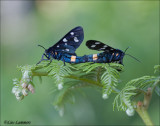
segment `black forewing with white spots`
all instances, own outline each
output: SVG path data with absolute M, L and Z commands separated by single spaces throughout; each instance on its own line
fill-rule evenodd
M 61 39 L 53 46 L 51 48 L 55 51 L 59 52 L 63 52 L 67 53 L 74 54 L 77 48 L 79 47 L 82 42 L 84 38 L 84 35 L 83 28 L 79 26 L 77 27 L 76 27 L 69 32 Z
M 75 54 L 76 49 L 72 46 L 68 45 L 64 45 L 60 44 L 59 46 L 60 47 L 56 49 L 55 52 L 62 52 L 72 54 L 76 55 Z
M 95 50 L 108 52 L 109 51 L 114 51 L 115 49 L 99 41 L 95 40 L 89 40 L 86 42 L 86 46 L 90 49 Z

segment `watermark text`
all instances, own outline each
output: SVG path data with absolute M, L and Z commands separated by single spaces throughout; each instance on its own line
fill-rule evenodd
M 26 125 L 29 124 L 27 125 L 31 124 L 31 121 L 23 121 L 15 120 L 17 121 L 8 120 L 4 120 L 4 124 L 13 124 L 11 125 L 16 124 L 24 124 Z

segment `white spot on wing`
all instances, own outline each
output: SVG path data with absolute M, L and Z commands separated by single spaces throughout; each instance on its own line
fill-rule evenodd
M 68 41 L 65 37 L 63 40 L 63 42 L 67 42 Z
M 67 45 L 67 43 L 64 44 Z
M 74 32 L 69 33 L 72 35 L 74 35 Z
M 106 45 L 103 46 L 104 48 L 108 46 Z
M 101 48 L 102 50 L 106 48 Z
M 59 45 L 56 46 L 59 47 Z
M 93 48 L 97 45 L 93 45 L 91 47 Z
M 76 42 L 80 42 L 79 41 L 77 37 L 74 37 L 74 41 Z
M 66 49 L 64 50 L 69 51 L 69 49 Z
M 110 50 L 114 50 L 112 47 Z
M 95 42 L 95 44 L 100 44 L 100 42 Z

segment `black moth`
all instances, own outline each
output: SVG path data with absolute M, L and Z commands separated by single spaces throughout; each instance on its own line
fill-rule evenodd
M 113 48 L 99 41 L 95 40 L 89 40 L 86 42 L 86 46 L 90 49 L 100 51 L 104 51 L 98 55 L 100 56 L 100 54 L 102 59 L 103 57 L 103 60 L 98 61 L 101 62 L 107 63 L 116 62 L 123 65 L 123 57 L 126 55 L 128 55 L 136 60 L 140 62 L 139 60 L 129 54 L 126 54 L 126 52 L 129 47 L 127 48 L 126 49 L 124 52 L 122 50 Z
M 38 65 L 41 61 L 46 60 L 50 60 L 50 62 L 54 59 L 61 60 L 65 63 L 66 54 L 67 55 L 75 55 L 76 57 L 76 53 L 75 52 L 78 47 L 79 47 L 82 42 L 84 38 L 84 34 L 83 29 L 81 26 L 77 26 L 79 27 L 76 27 L 69 32 L 61 39 L 54 45 L 51 47 L 47 49 L 46 50 L 43 46 L 39 45 L 40 46 L 45 49 L 45 51 L 42 56 L 41 60 L 37 63 Z M 48 59 L 44 59 L 44 55 L 46 58 Z
M 107 63 L 116 62 L 120 64 L 123 64 L 123 59 L 124 55 L 128 55 L 137 60 L 138 61 L 136 58 L 128 54 L 125 54 L 125 53 L 128 48 L 124 51 L 124 52 L 118 49 L 115 49 L 99 41 L 93 40 L 89 40 L 86 42 L 86 46 L 90 49 L 101 51 L 103 51 L 102 53 L 87 55 L 81 56 L 77 56 L 75 52 L 82 42 L 84 38 L 84 35 L 83 28 L 79 26 L 77 27 L 76 27 L 70 31 L 61 39 L 54 45 L 47 49 L 40 45 L 39 46 L 45 49 L 45 52 L 43 54 L 41 59 L 37 64 L 44 60 L 50 60 L 50 61 L 49 65 L 51 63 L 53 59 L 62 60 L 64 63 L 65 65 L 65 62 L 74 63 L 95 62 L 93 63 Z M 44 55 L 46 58 L 48 59 L 44 59 Z

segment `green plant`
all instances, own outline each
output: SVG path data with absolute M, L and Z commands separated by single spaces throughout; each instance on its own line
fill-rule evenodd
M 80 91 L 80 89 L 86 87 L 90 87 L 95 89 L 99 86 L 102 90 L 102 99 L 108 99 L 111 93 L 115 93 L 117 94 L 113 102 L 113 111 L 116 107 L 119 110 L 127 111 L 126 112 L 128 116 L 133 116 L 135 111 L 140 115 L 146 125 L 153 125 L 152 121 L 151 121 L 147 111 L 154 89 L 159 96 L 160 92 L 158 85 L 160 81 L 160 76 L 145 76 L 129 81 L 121 90 L 117 89 L 117 85 L 120 83 L 119 79 L 120 75 L 120 71 L 123 71 L 123 66 L 119 64 L 113 63 L 108 64 L 96 63 L 68 64 L 64 66 L 63 62 L 59 61 L 54 61 L 47 67 L 48 62 L 46 61 L 36 66 L 36 65 L 29 66 L 29 65 L 22 67 L 17 67 L 22 73 L 22 78 L 18 80 L 19 79 L 14 79 L 13 82 L 14 86 L 12 90 L 18 100 L 22 100 L 29 92 L 34 93 L 34 85 L 32 79 L 33 77 L 38 76 L 41 81 L 41 76 L 45 76 L 53 78 L 55 83 L 51 92 L 54 94 L 54 99 L 53 104 L 58 111 L 61 116 L 63 115 L 64 107 L 67 102 L 74 103 L 75 101 L 75 92 Z M 160 65 L 155 65 L 155 73 L 160 71 Z M 142 95 L 144 96 L 144 100 L 140 102 L 138 98 Z

